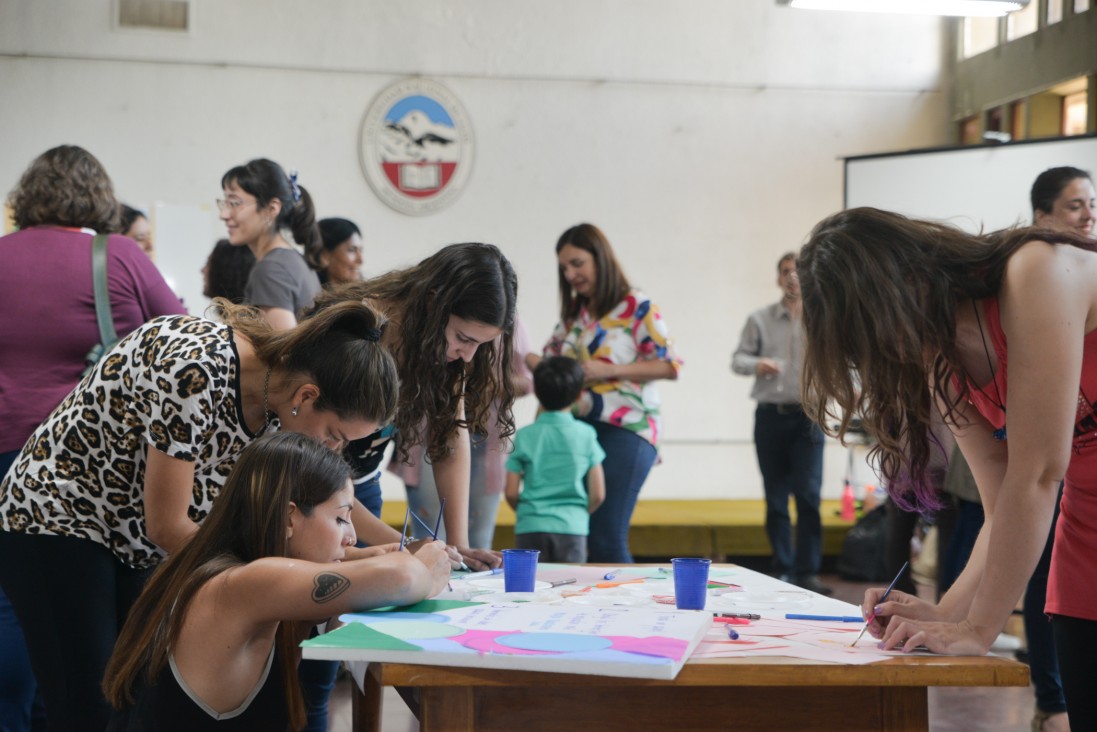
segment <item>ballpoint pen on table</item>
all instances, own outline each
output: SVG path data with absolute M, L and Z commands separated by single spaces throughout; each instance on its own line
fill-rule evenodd
M 806 614 L 786 613 L 785 618 L 791 620 L 827 621 L 830 622 L 850 622 L 859 623 L 865 620 L 860 616 L 845 616 L 823 615 Z
M 760 614 L 752 613 L 715 613 L 715 617 L 732 618 L 740 618 L 750 620 L 760 620 L 761 618 Z
M 727 631 L 728 638 L 731 640 L 739 640 L 739 633 L 734 629 L 728 626 Z
M 556 587 L 571 584 L 573 584 L 577 582 L 576 578 L 570 578 L 568 579 L 558 580 L 550 583 L 550 587 Z
M 501 567 L 493 569 L 476 572 L 472 572 L 461 578 L 464 579 L 471 579 L 483 577 L 487 577 L 495 575 L 502 574 L 504 570 Z
M 908 560 L 900 569 L 877 603 L 878 605 L 886 601 L 892 590 L 910 563 Z M 864 626 L 850 647 L 854 647 L 864 634 L 871 623 L 875 618 L 875 612 L 869 614 Z

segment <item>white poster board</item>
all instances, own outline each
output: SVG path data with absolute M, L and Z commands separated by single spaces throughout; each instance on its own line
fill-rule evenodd
M 1097 175 L 1097 135 L 998 144 L 920 150 L 878 155 L 850 157 L 845 160 L 845 204 L 847 208 L 867 206 L 893 211 L 914 217 L 947 221 L 968 231 L 988 231 L 1031 222 L 1030 189 L 1035 178 L 1047 168 L 1070 165 Z

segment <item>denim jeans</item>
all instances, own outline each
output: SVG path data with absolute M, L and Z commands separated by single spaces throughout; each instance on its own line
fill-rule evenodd
M 766 531 L 773 553 L 771 569 L 775 575 L 794 575 L 799 578 L 818 574 L 822 555 L 822 531 L 820 510 L 823 450 L 823 435 L 821 429 L 809 419 L 797 405 L 782 405 L 759 403 L 755 413 L 754 439 L 766 500 Z M 793 547 L 789 500 L 790 494 L 795 500 L 797 512 L 796 543 Z
M 502 453 L 488 451 L 486 440 L 478 439 L 472 441 L 468 526 L 469 546 L 475 548 L 491 549 L 499 504 L 503 493 L 488 493 L 486 482 L 486 459 L 506 460 Z M 409 508 L 432 529 L 436 525 L 440 503 L 431 465 L 424 460 L 420 467 L 420 482 L 418 486 L 406 485 Z M 417 539 L 427 538 L 430 533 L 415 521 L 410 521 L 411 533 Z M 438 539 L 445 540 L 445 526 L 440 524 Z
M 0 730 L 7 732 L 37 732 L 45 729 L 45 718 L 44 705 L 35 680 L 21 627 L 9 600 L 0 587 Z M 20 450 L 0 454 L 0 481 L 20 452 Z
M 588 542 L 588 561 L 595 563 L 631 563 L 633 559 L 629 549 L 629 526 L 639 493 L 657 456 L 656 448 L 645 439 L 628 430 L 599 421 L 584 420 L 596 430 L 598 440 L 606 455 L 602 465 L 605 478 L 606 497 L 602 505 L 591 515 Z
M 364 505 L 367 510 L 376 517 L 380 518 L 383 501 L 380 483 L 380 478 L 379 473 L 366 480 L 358 481 L 354 482 L 354 488 L 355 498 Z

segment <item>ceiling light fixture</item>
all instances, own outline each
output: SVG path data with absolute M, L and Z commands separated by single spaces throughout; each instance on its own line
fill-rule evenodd
M 861 12 L 917 14 L 952 16 L 1001 16 L 1024 8 L 1031 0 L 778 0 L 778 4 L 788 5 L 798 9 L 837 10 Z

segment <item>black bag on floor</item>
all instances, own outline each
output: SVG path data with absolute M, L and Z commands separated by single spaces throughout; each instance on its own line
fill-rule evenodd
M 887 517 L 886 506 L 880 505 L 859 519 L 846 535 L 838 561 L 837 568 L 840 576 L 846 580 L 856 581 L 885 582 L 891 580 L 886 562 Z

